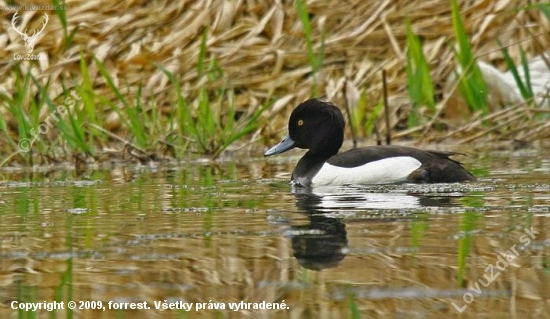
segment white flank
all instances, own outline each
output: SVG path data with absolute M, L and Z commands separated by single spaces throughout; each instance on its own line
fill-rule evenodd
M 408 175 L 421 166 L 421 164 L 416 158 L 405 156 L 393 157 L 367 163 L 361 166 L 348 168 L 335 166 L 325 163 L 314 177 L 312 181 L 312 186 L 337 185 L 354 185 L 377 184 L 385 184 L 405 182 Z

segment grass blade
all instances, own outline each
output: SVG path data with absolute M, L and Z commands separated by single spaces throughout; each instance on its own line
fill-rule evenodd
M 452 4 L 452 23 L 458 48 L 455 49 L 455 55 L 461 67 L 461 74 L 459 77 L 459 89 L 472 111 L 480 111 L 484 114 L 489 113 L 488 100 L 488 89 L 479 66 L 477 65 L 474 53 L 469 41 L 469 37 L 463 24 L 457 0 L 451 0 Z
M 409 20 L 407 17 L 406 25 L 407 47 L 408 45 L 407 56 L 407 78 L 410 100 L 411 98 L 412 110 L 408 117 L 409 127 L 417 126 L 419 124 L 418 117 L 418 108 L 423 105 L 426 105 L 431 112 L 435 111 L 435 107 L 434 88 L 430 73 L 429 66 L 427 61 L 419 38 L 413 31 Z

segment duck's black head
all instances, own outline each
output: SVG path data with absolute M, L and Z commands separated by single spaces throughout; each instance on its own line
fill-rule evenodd
M 275 155 L 286 151 L 296 147 L 304 149 L 309 149 L 310 153 L 329 157 L 337 153 L 343 142 L 345 122 L 342 113 L 337 107 L 330 103 L 316 99 L 310 99 L 298 105 L 293 111 L 290 117 L 288 127 L 289 134 L 277 145 L 266 152 L 265 156 Z

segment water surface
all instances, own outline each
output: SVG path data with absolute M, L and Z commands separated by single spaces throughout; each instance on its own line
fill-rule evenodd
M 230 160 L 215 163 L 198 161 L 176 166 L 126 166 L 80 172 L 64 170 L 25 172 L 5 172 L 0 187 L 0 318 L 134 318 L 345 318 L 349 317 L 446 318 L 546 318 L 550 311 L 550 161 L 543 151 L 489 152 L 465 161 L 481 180 L 474 183 L 319 188 L 311 191 L 292 187 L 287 183 L 297 158 Z M 66 310 L 28 312 L 11 309 L 12 302 L 55 302 L 86 301 L 147 303 L 149 310 Z M 264 302 L 287 306 L 281 310 L 230 310 L 228 304 L 242 302 L 251 304 Z M 155 302 L 194 303 L 191 310 L 155 310 Z M 205 309 L 196 310 L 196 303 L 204 303 Z M 226 309 L 209 309 L 223 305 Z

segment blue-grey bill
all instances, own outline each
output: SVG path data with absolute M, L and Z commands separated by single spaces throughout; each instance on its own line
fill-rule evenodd
M 267 151 L 265 152 L 264 156 L 269 156 L 279 154 L 291 149 L 295 147 L 295 142 L 287 135 L 281 142 Z

